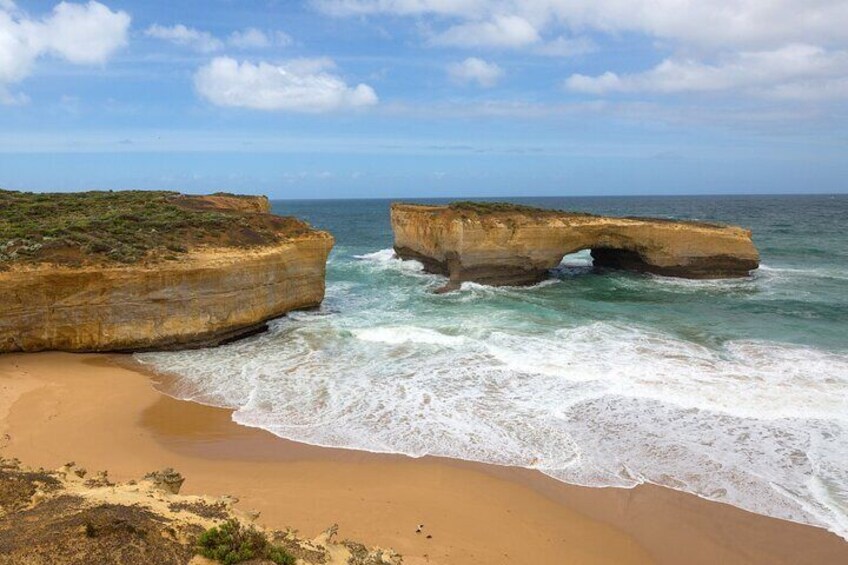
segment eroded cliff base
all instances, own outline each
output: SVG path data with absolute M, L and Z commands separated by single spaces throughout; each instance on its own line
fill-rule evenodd
M 666 266 L 654 265 L 645 261 L 639 253 L 628 250 L 605 248 L 592 248 L 591 253 L 594 267 L 601 269 L 611 269 L 654 274 L 671 277 L 697 279 L 741 278 L 749 276 L 751 271 L 757 269 L 759 265 L 757 260 L 729 255 L 714 255 L 703 257 L 692 258 L 684 265 L 670 265 Z

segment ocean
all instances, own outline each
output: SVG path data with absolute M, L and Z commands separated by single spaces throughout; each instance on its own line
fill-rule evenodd
M 275 213 L 297 216 L 333 233 L 337 241 L 328 265 L 326 301 L 318 311 L 293 313 L 272 323 L 268 333 L 214 349 L 137 355 L 141 361 L 176 377 L 172 394 L 185 399 L 234 409 L 234 421 L 307 444 L 418 456 L 431 455 L 536 469 L 558 480 L 578 485 L 631 487 L 643 483 L 662 485 L 766 515 L 824 527 L 848 540 L 848 196 L 759 196 L 520 198 L 507 200 L 530 205 L 616 215 L 653 216 L 726 222 L 751 228 L 763 263 L 750 279 L 694 281 L 620 272 L 594 273 L 588 250 L 567 257 L 549 280 L 530 288 L 494 288 L 466 283 L 459 292 L 439 296 L 431 292 L 445 281 L 393 256 L 388 200 L 274 201 Z

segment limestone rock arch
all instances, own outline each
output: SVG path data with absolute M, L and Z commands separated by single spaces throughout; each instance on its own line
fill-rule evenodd
M 449 290 L 467 280 L 490 285 L 532 285 L 549 276 L 549 271 L 559 265 L 565 255 L 590 248 L 596 266 L 688 278 L 727 278 L 748 276 L 759 264 L 759 256 L 748 229 L 711 223 L 648 218 L 610 217 L 531 208 L 507 204 L 485 204 L 464 203 L 445 206 L 392 204 L 391 213 L 395 252 L 402 258 L 420 260 L 428 271 L 450 277 Z

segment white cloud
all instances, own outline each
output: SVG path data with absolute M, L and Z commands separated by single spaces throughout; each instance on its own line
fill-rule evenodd
M 466 47 L 511 47 L 539 55 L 572 56 L 591 52 L 597 47 L 590 38 L 618 38 L 625 34 L 634 34 L 653 41 L 656 49 L 671 53 L 659 65 L 643 73 L 619 73 L 614 69 L 592 76 L 577 74 L 565 80 L 568 90 L 590 94 L 621 92 L 660 93 L 709 92 L 740 92 L 749 95 L 812 100 L 837 99 L 845 96 L 848 71 L 843 62 L 848 48 L 848 1 L 844 0 L 538 0 L 313 0 L 313 5 L 335 16 L 386 14 L 418 18 L 429 17 L 426 27 L 430 44 Z
M 126 12 L 114 12 L 104 5 L 93 1 L 86 4 L 63 2 L 56 5 L 52 14 L 41 24 L 24 23 L 33 32 L 29 39 L 33 42 L 40 41 L 42 48 L 59 55 L 75 64 L 102 64 L 120 48 L 127 44 L 127 33 L 131 19 Z
M 843 100 L 848 99 L 848 77 L 841 77 L 821 80 L 797 81 L 793 83 L 780 84 L 772 88 L 768 91 L 768 95 L 774 98 L 789 100 L 803 101 L 834 100 Z
M 228 39 L 228 44 L 234 47 L 244 49 L 258 49 L 270 47 L 273 41 L 265 33 L 258 29 L 254 28 L 247 28 L 241 31 L 236 31 L 231 34 Z
M 256 28 L 250 28 L 234 32 L 227 38 L 227 44 L 238 49 L 260 49 L 275 46 L 287 46 L 293 44 L 293 38 L 285 32 L 277 31 L 270 33 L 266 33 Z
M 221 51 L 228 46 L 236 49 L 247 50 L 268 48 L 274 46 L 287 46 L 294 42 L 290 36 L 281 30 L 268 33 L 252 27 L 232 32 L 225 41 L 208 32 L 178 24 L 171 26 L 163 26 L 156 24 L 149 27 L 145 32 L 147 36 L 191 48 L 202 53 L 209 53 Z
M 178 45 L 191 47 L 191 48 L 203 53 L 209 53 L 219 50 L 225 46 L 223 42 L 208 32 L 202 31 L 179 24 L 172 26 L 162 26 L 158 24 L 154 24 L 145 31 L 146 36 L 170 42 Z
M 848 75 L 848 51 L 829 52 L 819 47 L 802 44 L 793 44 L 776 50 L 743 52 L 726 56 L 715 64 L 706 64 L 690 59 L 667 59 L 646 72 L 620 75 L 609 71 L 597 76 L 573 75 L 566 80 L 565 87 L 571 91 L 594 94 L 638 92 L 674 93 L 693 92 L 747 91 L 753 94 L 789 98 L 821 98 L 825 91 L 837 96 Z
M 470 57 L 461 62 L 454 63 L 448 66 L 448 74 L 454 80 L 461 83 L 476 83 L 482 87 L 491 87 L 495 85 L 504 74 L 502 69 L 497 65 L 475 57 Z
M 246 61 L 241 63 L 229 57 L 217 57 L 196 72 L 194 79 L 196 89 L 199 94 L 213 104 L 228 107 L 315 113 L 372 106 L 378 103 L 377 95 L 369 85 L 361 84 L 354 87 L 349 86 L 338 76 L 329 72 L 335 67 L 330 59 L 296 59 L 278 65 L 262 62 L 255 64 Z
M 14 2 L 7 0 L 0 0 L 0 103 L 7 104 L 21 103 L 27 100 L 24 95 L 8 92 L 9 85 L 19 82 L 31 74 L 34 63 L 39 57 L 51 55 L 79 65 L 103 64 L 118 50 L 127 44 L 127 34 L 131 18 L 127 13 L 120 11 L 114 12 L 104 5 L 94 1 L 83 4 L 64 2 L 57 4 L 49 15 L 39 19 L 32 18 L 17 8 Z
M 754 48 L 766 48 L 794 42 L 848 42 L 848 3 L 843 0 L 773 0 L 763 1 L 741 0 L 702 0 L 698 2 L 675 0 L 313 0 L 313 4 L 326 13 L 339 16 L 378 14 L 392 14 L 408 16 L 431 15 L 463 20 L 470 23 L 488 21 L 494 15 L 524 19 L 538 31 L 554 28 L 573 30 L 593 30 L 605 33 L 635 32 L 662 39 L 669 39 L 705 47 L 726 49 L 731 46 Z
M 622 83 L 622 79 L 618 74 L 608 71 L 600 75 L 594 76 L 589 76 L 581 74 L 573 74 L 565 81 L 564 86 L 567 90 L 584 93 L 595 94 L 603 94 L 608 92 L 621 91 L 625 90 Z M 644 74 L 642 77 L 639 81 L 644 81 Z M 632 89 L 636 85 L 630 85 Z
M 529 21 L 517 16 L 496 16 L 490 20 L 479 22 L 472 22 L 456 25 L 434 36 L 430 41 L 436 45 L 470 47 L 490 47 L 513 48 L 522 47 L 539 42 L 540 37 L 537 31 Z
M 255 28 L 247 28 L 241 31 L 234 31 L 228 38 L 228 44 L 240 49 L 257 49 L 266 48 L 272 45 L 271 39 L 263 32 Z

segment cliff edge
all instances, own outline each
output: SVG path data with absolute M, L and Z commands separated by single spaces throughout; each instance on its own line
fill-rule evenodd
M 121 483 L 111 482 L 107 472 L 91 473 L 71 462 L 54 471 L 24 467 L 18 461 L 0 458 L 0 565 L 25 565 L 117 563 L 124 565 L 216 565 L 236 556 L 243 562 L 258 565 L 290 564 L 307 565 L 402 565 L 403 558 L 391 549 L 369 548 L 357 542 L 337 539 L 338 526 L 334 525 L 313 539 L 303 538 L 295 530 L 273 531 L 255 523 L 258 513 L 244 512 L 235 506 L 239 500 L 231 496 L 218 498 L 179 494 L 184 477 L 173 469 L 151 472 L 142 479 Z
M 233 195 L 189 196 L 168 192 L 95 192 L 68 194 L 34 194 L 0 190 L 0 352 L 53 350 L 74 351 L 129 351 L 194 347 L 213 345 L 264 329 L 266 322 L 293 310 L 318 306 L 324 297 L 326 260 L 334 242 L 332 236 L 295 218 L 273 216 L 266 197 L 244 197 Z
M 502 203 L 480 203 L 465 202 L 442 206 L 394 203 L 390 209 L 395 251 L 402 259 L 414 259 L 423 263 L 426 271 L 448 276 L 451 280 L 444 290 L 451 290 L 466 280 L 491 285 L 527 285 L 537 283 L 549 276 L 549 270 L 559 265 L 565 255 L 590 248 L 596 266 L 696 279 L 744 277 L 759 266 L 759 255 L 752 241 L 750 231 L 739 227 L 699 222 L 646 218 L 610 217 L 541 209 Z

